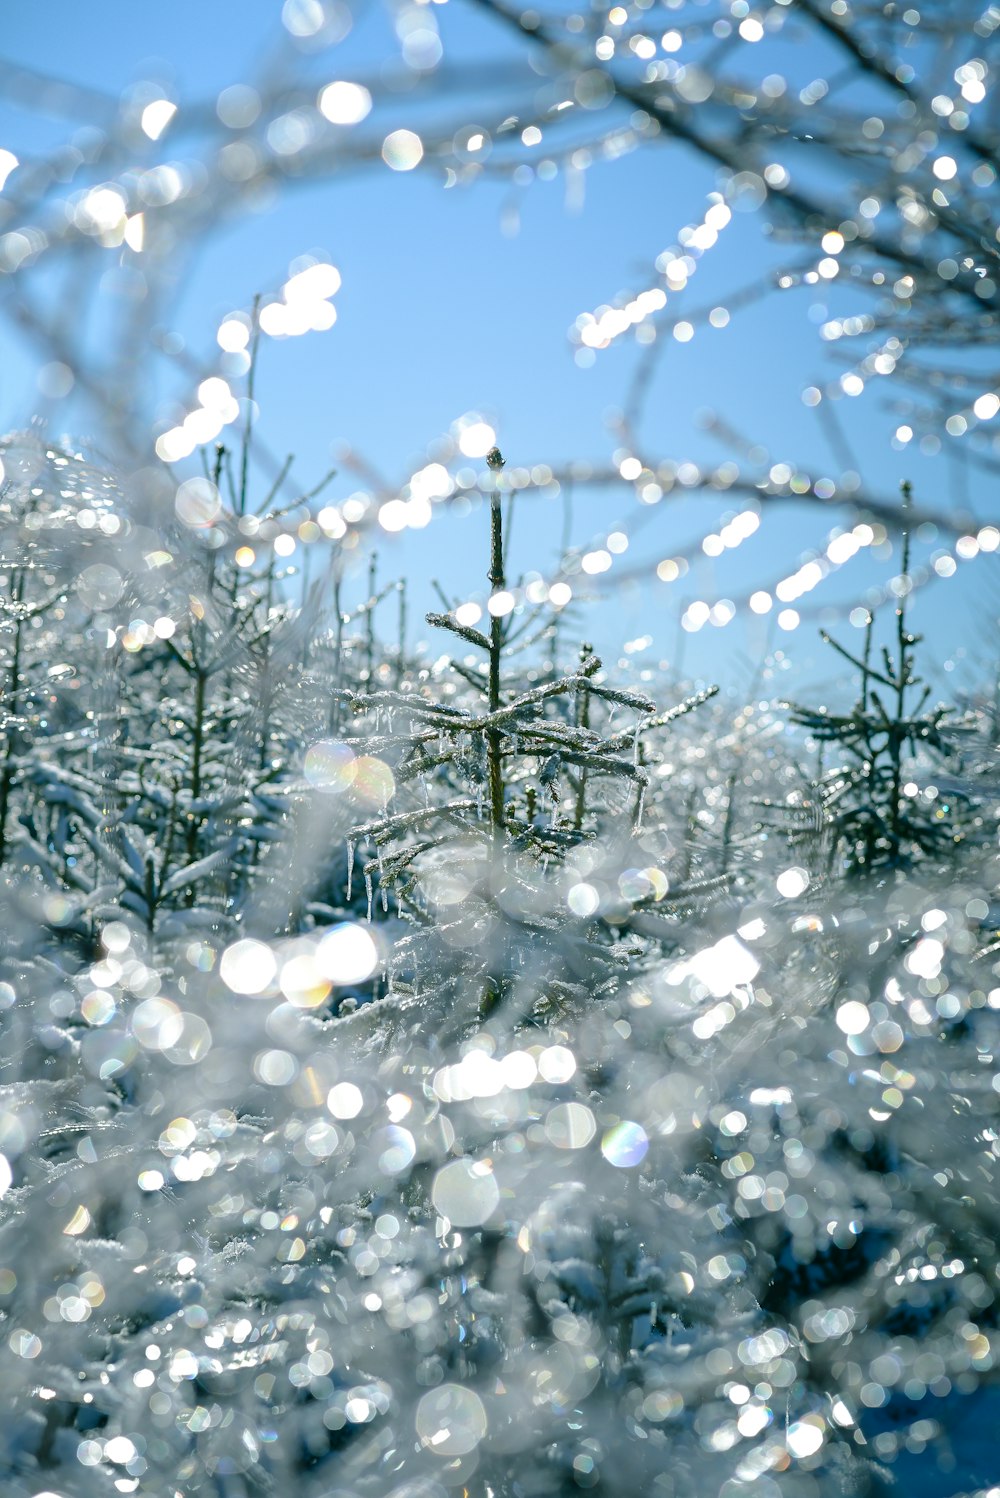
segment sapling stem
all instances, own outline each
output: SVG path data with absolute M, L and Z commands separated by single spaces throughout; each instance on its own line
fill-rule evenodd
M 494 722 L 486 729 L 487 771 L 492 836 L 498 845 L 504 834 L 504 788 L 502 758 L 502 729 Z M 499 485 L 491 495 L 491 541 L 488 579 L 493 595 L 502 590 L 505 585 L 501 496 Z M 501 707 L 500 676 L 503 626 L 501 617 L 490 611 L 488 695 L 489 713 L 491 720 Z M 485 1021 L 501 1002 L 504 984 L 501 974 L 487 973 L 480 1001 L 480 1018 Z M 499 449 L 495 446 L 487 455 L 487 464 L 496 475 L 504 467 L 504 460 Z
M 732 846 L 732 837 L 735 818 L 735 791 L 739 778 L 737 773 L 734 769 L 728 775 L 726 784 L 727 794 L 726 810 L 722 834 L 720 852 L 720 874 L 726 874 L 728 870 Z
M 587 777 L 586 767 L 580 771 L 573 820 L 574 830 L 578 831 L 582 829 L 586 809 Z M 590 694 L 587 685 L 582 685 L 578 690 L 576 698 L 576 716 L 577 726 L 587 729 L 590 727 Z M 585 643 L 580 646 L 581 668 L 592 652 L 592 647 Z
M 499 727 L 491 727 L 487 732 L 487 759 L 491 822 L 495 835 L 499 836 L 503 828 L 504 810 L 504 789 L 502 763 L 502 735 Z M 491 549 L 488 579 L 494 595 L 505 588 L 501 494 L 498 486 L 491 495 Z M 503 626 L 501 617 L 491 612 L 489 647 L 488 701 L 490 714 L 496 713 L 500 706 L 500 678 Z M 505 464 L 500 449 L 494 447 L 487 456 L 487 462 L 491 470 L 498 474 Z
M 260 298 L 259 294 L 254 297 L 251 316 L 252 330 L 247 386 L 246 406 L 241 455 L 240 481 L 238 495 L 238 512 L 241 517 L 246 513 L 248 488 L 248 468 L 252 439 L 254 404 L 254 388 L 260 332 L 259 318 Z
M 370 694 L 373 690 L 375 647 L 375 609 L 377 586 L 377 553 L 372 552 L 369 560 L 368 583 L 369 595 L 366 618 L 366 646 L 365 650 L 366 670 L 366 691 Z
M 908 517 L 913 489 L 908 480 L 901 484 L 903 516 L 902 543 L 902 562 L 899 599 L 896 610 L 897 635 L 896 692 L 896 706 L 895 721 L 890 737 L 890 748 L 892 768 L 891 835 L 893 860 L 898 861 L 900 855 L 901 833 L 901 813 L 905 695 L 910 682 L 911 665 L 906 620 L 906 606 L 909 583 L 910 539 Z
M 25 575 L 23 569 L 18 569 L 14 577 L 10 592 L 14 622 L 14 643 L 8 679 L 7 693 L 10 723 L 7 728 L 3 767 L 0 776 L 0 866 L 5 861 L 7 848 L 7 827 L 11 795 L 14 779 L 14 764 L 18 734 L 15 726 L 21 681 L 21 669 L 23 614 L 21 607 L 24 596 Z
M 398 583 L 398 652 L 396 665 L 395 684 L 398 691 L 403 679 L 405 670 L 406 635 L 407 631 L 407 592 L 405 578 Z
M 198 666 L 195 672 L 195 693 L 192 738 L 192 753 L 190 791 L 192 802 L 197 802 L 201 796 L 202 782 L 202 760 L 205 742 L 205 720 L 207 672 Z M 187 841 L 188 862 L 193 862 L 196 857 L 200 818 L 193 810 L 189 814 Z
M 869 611 L 865 632 L 865 641 L 862 662 L 861 705 L 862 714 L 867 712 L 869 703 L 870 677 L 870 665 L 873 633 L 874 617 L 873 613 Z
M 343 678 L 343 629 L 344 623 L 342 605 L 342 565 L 339 557 L 334 560 L 332 588 L 335 620 L 334 661 L 334 689 L 331 695 L 329 729 L 331 733 L 336 733 L 339 728 L 341 711 L 340 691 Z

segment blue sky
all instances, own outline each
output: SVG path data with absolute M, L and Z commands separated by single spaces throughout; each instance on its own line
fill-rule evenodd
M 344 276 L 333 330 L 264 345 L 258 376 L 261 435 L 273 454 L 296 453 L 295 472 L 305 487 L 350 443 L 393 482 L 403 477 L 456 418 L 475 408 L 491 417 L 510 463 L 607 462 L 618 444 L 607 419 L 623 400 L 640 351 L 629 339 L 598 355 L 593 368 L 577 368 L 566 333 L 578 314 L 656 283 L 651 264 L 684 224 L 699 223 L 716 182 L 713 168 L 675 145 L 656 144 L 586 171 L 582 204 L 569 203 L 563 175 L 519 189 L 496 179 L 444 190 L 439 169 L 396 175 L 379 162 L 332 180 L 290 187 L 260 209 L 220 226 L 185 268 L 171 322 L 197 362 L 212 356 L 219 319 L 283 280 L 294 257 L 316 249 L 329 255 Z M 117 95 L 139 80 L 157 79 L 180 104 L 175 123 L 139 166 L 199 149 L 194 109 L 227 86 L 282 67 L 283 51 L 317 86 L 331 77 L 375 77 L 396 45 L 385 10 L 362 8 L 342 45 L 303 58 L 294 52 L 275 0 L 178 0 L 171 6 L 38 0 L 6 11 L 3 58 Z M 829 314 L 859 309 L 850 291 L 835 287 L 769 295 L 720 330 L 701 328 L 690 343 L 665 348 L 649 393 L 641 437 L 651 457 L 717 463 L 742 455 L 704 431 L 705 412 L 712 409 L 777 460 L 834 476 L 843 464 L 800 392 L 833 372 L 816 327 Z M 675 659 L 683 607 L 692 597 L 711 601 L 769 584 L 821 545 L 838 515 L 812 513 L 782 506 L 739 551 L 699 562 L 682 582 L 613 588 L 587 619 L 586 632 L 613 658 L 624 641 L 650 635 L 652 644 L 634 659 Z M 417 609 L 434 605 L 427 580 L 434 575 L 458 598 L 482 589 L 484 522 L 475 512 L 463 519 L 442 515 L 427 531 L 380 544 L 384 575 L 407 574 Z M 684 294 L 690 307 L 720 301 L 780 263 L 783 255 L 764 235 L 761 213 L 737 215 Z M 958 573 L 976 582 L 935 584 L 917 602 L 916 617 L 941 662 L 968 649 L 981 629 L 994 559 L 982 558 Z M 740 508 L 730 499 L 666 501 L 644 518 L 621 565 L 644 576 Z M 898 421 L 875 390 L 838 404 L 867 487 L 891 496 L 904 472 L 889 439 Z M 731 682 L 745 679 L 767 636 L 762 621 L 741 615 L 725 629 L 705 628 L 684 642 L 684 669 Z M 434 8 L 449 60 L 484 58 L 500 72 L 517 50 L 488 20 L 453 1 Z M 37 387 L 39 354 L 6 323 L 0 386 L 0 426 L 20 425 L 45 406 Z M 525 499 L 517 513 L 513 569 L 551 569 L 565 517 L 561 500 Z M 640 510 L 627 488 L 573 496 L 573 543 L 599 544 L 620 523 L 627 532 Z M 73 132 L 67 121 L 0 105 L 0 144 L 24 159 L 44 153 Z M 864 555 L 822 584 L 811 601 L 841 609 L 892 574 L 892 559 Z M 809 623 L 774 641 L 794 659 L 796 674 L 832 680 L 841 674 Z M 908 452 L 905 467 L 928 506 L 948 508 L 953 474 L 946 457 L 914 460 Z M 418 119 L 411 98 L 377 107 L 375 135 Z M 49 412 L 55 425 L 87 429 L 87 410 L 68 402 Z M 477 119 L 475 93 L 454 100 L 454 119 Z M 341 498 L 360 482 L 342 470 L 329 493 Z M 92 318 L 92 347 L 99 348 L 100 307 L 69 313 Z M 175 376 L 155 388 L 158 397 L 184 393 Z M 121 288 L 108 276 L 101 293 L 112 305 Z

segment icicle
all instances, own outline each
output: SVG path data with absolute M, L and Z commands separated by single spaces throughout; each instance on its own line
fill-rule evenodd
M 640 737 L 640 725 L 637 720 L 634 730 L 633 743 L 633 765 L 638 767 L 639 761 Z
M 481 822 L 483 818 L 484 800 L 484 791 L 482 785 L 478 784 L 476 790 L 476 819 Z
M 355 856 L 355 845 L 353 839 L 347 839 L 347 875 L 346 898 L 348 905 L 351 901 Z
M 380 885 L 381 906 L 384 914 L 388 914 L 388 888 L 384 885 Z
M 373 883 L 371 874 L 366 870 L 364 876 L 367 898 L 367 921 L 371 925 L 373 912 Z
M 646 785 L 641 785 L 638 795 L 634 820 L 634 831 L 637 833 L 641 832 L 646 790 Z

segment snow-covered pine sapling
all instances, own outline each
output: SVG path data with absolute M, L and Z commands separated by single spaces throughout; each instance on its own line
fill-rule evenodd
M 549 1252 L 550 1269 L 545 1284 L 547 1300 L 540 1308 L 553 1325 L 567 1312 L 585 1317 L 600 1329 L 602 1340 L 610 1355 L 606 1372 L 614 1379 L 631 1353 L 636 1323 L 647 1318 L 655 1324 L 657 1309 L 665 1298 L 666 1275 L 638 1239 L 631 1222 L 606 1213 L 591 1222 L 574 1223 L 564 1203 L 565 1216 L 555 1224 L 545 1245 Z
M 7 831 L 16 760 L 21 737 L 18 721 L 21 703 L 24 627 L 26 620 L 25 589 L 26 580 L 24 567 L 14 566 L 10 569 L 6 597 L 2 602 L 3 613 L 9 621 L 13 637 L 9 651 L 3 697 L 3 710 L 4 714 L 2 764 L 0 768 L 0 867 L 5 862 L 7 847 Z
M 314 627 L 322 608 L 323 582 L 309 587 L 307 565 L 303 564 L 299 608 L 296 613 L 281 596 L 281 587 L 288 575 L 280 569 L 278 553 L 273 545 L 266 545 L 263 569 L 245 578 L 248 586 L 241 606 L 239 595 L 241 569 L 231 562 L 231 605 L 234 622 L 241 623 L 245 658 L 253 668 L 256 706 L 258 771 L 264 776 L 272 770 L 275 741 L 281 737 L 275 721 L 283 668 L 296 660 L 304 671 L 315 642 Z M 252 513 L 254 534 L 263 536 L 267 542 L 275 539 L 294 511 L 312 523 L 311 502 L 325 490 L 337 473 L 331 469 L 310 489 L 282 503 L 277 503 L 292 466 L 293 455 L 287 457 L 264 499 Z M 235 529 L 238 535 L 243 531 L 246 500 L 242 493 Z M 312 551 L 306 546 L 304 554 L 307 563 Z
M 925 710 L 931 690 L 916 674 L 915 653 L 921 637 L 910 632 L 907 622 L 907 604 L 910 587 L 910 536 L 908 520 L 912 490 L 904 481 L 901 568 L 895 613 L 894 649 L 883 645 L 880 664 L 872 663 L 874 617 L 869 615 L 860 658 L 821 630 L 821 638 L 859 672 L 859 692 L 854 707 L 843 715 L 790 703 L 792 721 L 803 727 L 821 744 L 837 744 L 845 758 L 841 766 L 827 771 L 815 788 L 821 809 L 833 836 L 832 855 L 841 852 L 848 875 L 866 877 L 909 866 L 915 859 L 943 856 L 961 838 L 955 820 L 937 798 L 929 801 L 909 789 L 909 760 L 924 750 L 940 760 L 953 752 L 943 733 L 950 709 L 944 705 Z
M 446 701 L 433 701 L 429 691 L 352 693 L 351 709 L 376 723 L 347 742 L 392 759 L 397 793 L 384 814 L 355 828 L 355 838 L 373 841 L 377 854 L 364 865 L 366 881 L 379 880 L 384 901 L 392 888 L 402 916 L 422 929 L 395 947 L 392 981 L 397 990 L 477 992 L 480 1020 L 517 993 L 512 1019 L 571 991 L 581 1000 L 598 996 L 615 965 L 620 919 L 607 926 L 593 906 L 587 885 L 568 907 L 560 869 L 574 849 L 597 838 L 603 826 L 623 853 L 648 779 L 638 752 L 638 737 L 698 705 L 709 691 L 659 716 L 646 696 L 604 684 L 600 659 L 585 649 L 575 672 L 555 679 L 510 670 L 524 624 L 507 592 L 499 451 L 489 457 L 495 484 L 490 496 L 490 634 L 463 621 L 445 596 L 446 613 L 427 615 L 428 622 L 483 654 L 486 670 L 478 673 L 469 661 L 450 662 L 459 686 L 445 685 Z M 596 793 L 597 782 L 622 784 L 635 794 L 632 817 L 623 824 L 620 795 L 605 801 Z M 638 716 L 619 729 L 606 716 L 622 708 Z M 471 1004 L 458 1006 L 468 1022 Z
M 38 625 L 65 595 L 65 588 L 43 565 L 36 539 L 38 531 L 23 531 L 21 522 L 30 517 L 35 502 L 30 496 L 22 514 L 14 507 L 14 518 L 18 523 L 5 531 L 0 566 L 4 573 L 5 596 L 0 597 L 0 618 L 6 638 L 0 667 L 0 731 L 3 737 L 0 752 L 0 868 L 4 865 L 9 851 L 11 818 L 19 763 L 28 748 L 29 700 L 35 696 L 44 662 L 36 658 Z M 14 485 L 3 490 L 3 497 L 14 501 Z
M 523 822 L 508 801 L 512 773 L 518 785 L 525 782 L 524 771 L 516 766 L 526 755 L 541 762 L 537 777 L 540 787 L 553 789 L 556 778 L 577 768 L 626 777 L 641 788 L 645 783 L 645 773 L 631 760 L 616 757 L 633 744 L 642 722 L 607 743 L 588 724 L 576 721 L 575 706 L 584 698 L 587 718 L 592 695 L 612 704 L 636 708 L 642 716 L 653 713 L 653 704 L 642 694 L 616 691 L 595 681 L 602 664 L 587 646 L 582 649 L 577 672 L 515 694 L 512 700 L 505 702 L 503 663 L 509 647 L 513 610 L 503 608 L 507 583 L 500 474 L 505 462 L 498 448 L 491 449 L 486 462 L 497 479 L 490 496 L 490 559 L 487 577 L 491 587 L 489 636 L 458 622 L 453 613 L 427 615 L 428 623 L 445 629 L 487 653 L 487 716 L 482 722 L 486 761 L 489 819 L 494 838 L 502 840 L 504 831 L 533 841 L 537 833 L 532 817 Z M 562 798 L 553 796 L 556 813 L 548 832 L 557 834 L 556 844 L 564 847 L 573 841 L 580 828 L 561 826 L 558 812 Z M 570 710 L 563 718 L 542 718 L 546 704 L 556 707 L 562 700 Z M 480 679 L 453 661 L 459 676 L 482 692 Z

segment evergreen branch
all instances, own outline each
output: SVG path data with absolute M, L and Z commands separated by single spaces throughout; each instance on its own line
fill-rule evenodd
M 433 613 L 429 613 L 424 617 L 429 625 L 447 630 L 480 649 L 489 651 L 490 645 L 488 638 L 479 631 L 471 627 L 461 625 L 449 615 Z

